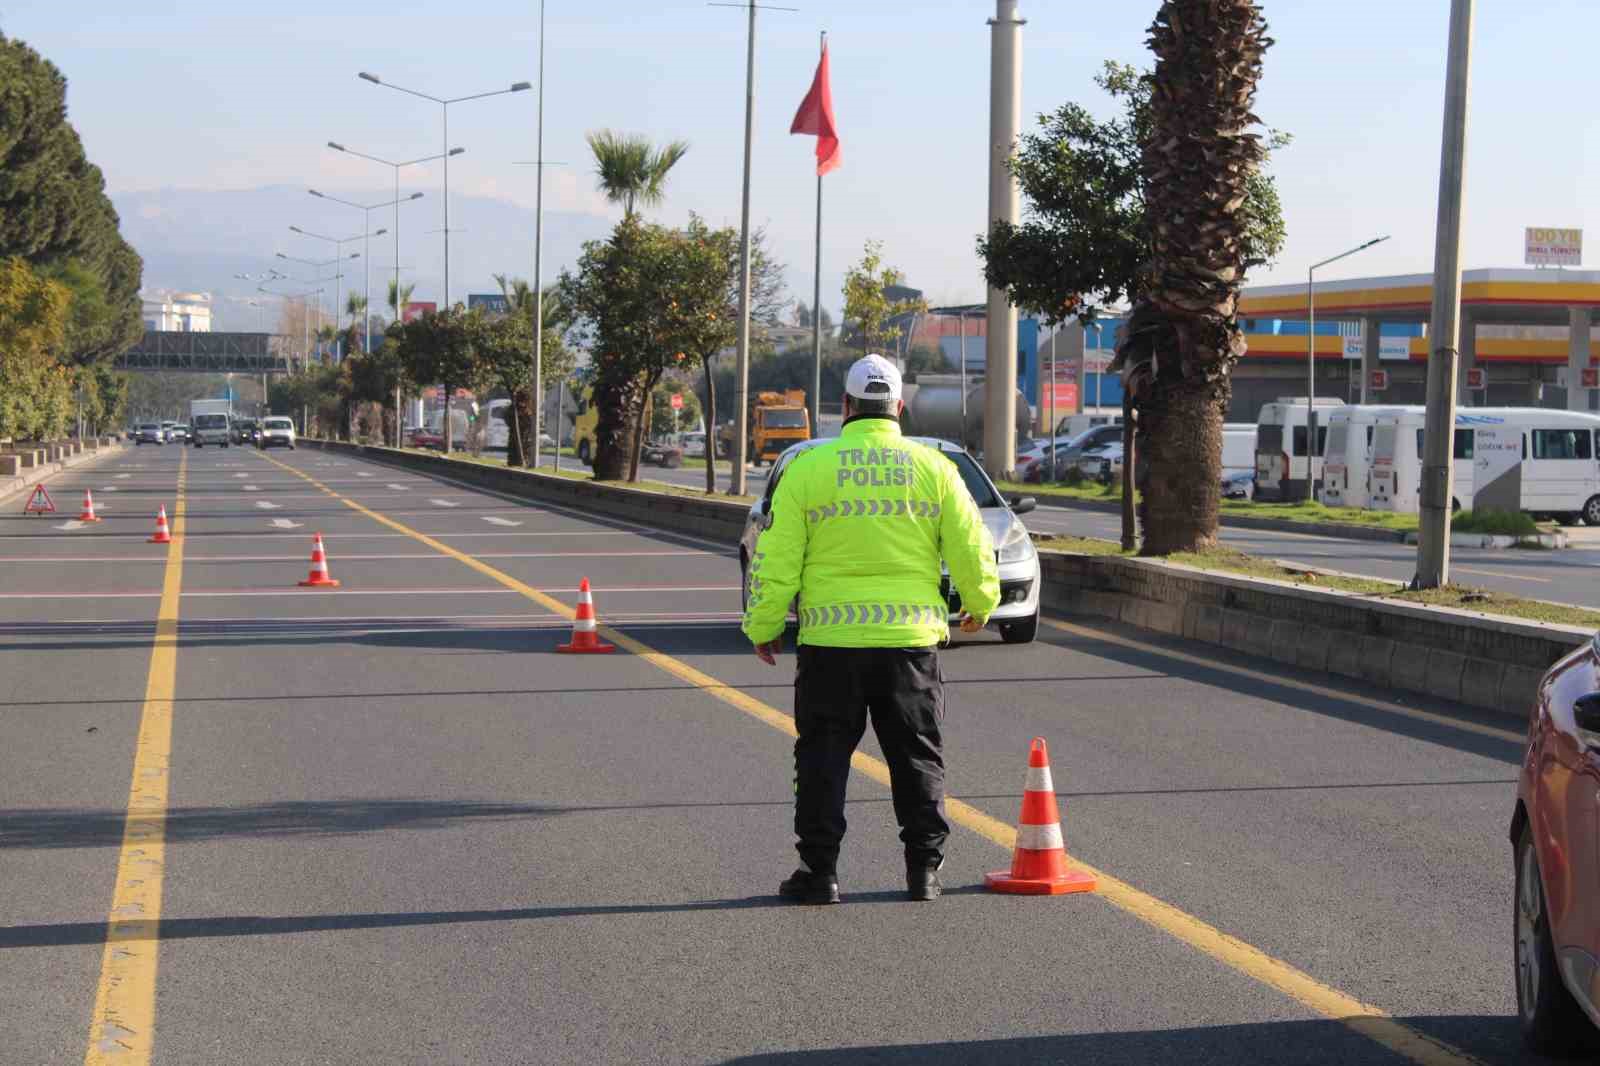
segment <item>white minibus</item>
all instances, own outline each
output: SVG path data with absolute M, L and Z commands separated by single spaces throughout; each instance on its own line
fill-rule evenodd
M 1383 417 L 1423 411 L 1422 407 L 1350 405 L 1329 415 L 1324 459 L 1323 486 L 1317 498 L 1326 506 L 1368 508 L 1371 499 L 1370 474 L 1375 426 Z
M 1264 404 L 1258 417 L 1254 464 L 1256 473 L 1255 493 L 1258 500 L 1293 500 L 1306 498 L 1307 466 L 1307 398 L 1280 397 L 1276 401 Z M 1331 412 L 1348 405 L 1339 399 L 1317 399 L 1314 404 L 1318 420 L 1317 438 L 1310 461 L 1310 476 L 1314 482 L 1322 476 L 1322 457 Z
M 1453 440 L 1453 508 L 1511 510 L 1550 515 L 1569 524 L 1581 516 L 1587 525 L 1600 526 L 1600 415 L 1543 408 L 1459 408 Z M 1411 411 L 1381 420 L 1374 432 L 1372 479 L 1373 507 L 1408 512 L 1418 511 L 1424 440 L 1424 413 Z

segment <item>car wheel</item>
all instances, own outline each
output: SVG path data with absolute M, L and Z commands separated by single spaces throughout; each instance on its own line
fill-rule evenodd
M 1519 1021 L 1525 1043 L 1535 1051 L 1548 1054 L 1569 1049 L 1588 1023 L 1559 973 L 1531 824 L 1524 826 L 1516 848 L 1514 936 L 1515 975 Z
M 669 454 L 666 458 L 664 465 L 668 468 L 674 469 L 683 467 L 683 458 L 681 454 Z
M 1592 497 L 1585 503 L 1582 514 L 1585 524 L 1591 527 L 1600 527 L 1600 494 Z
M 1014 621 L 1003 621 L 999 623 L 999 629 L 1003 642 L 1010 644 L 1024 644 L 1033 642 L 1036 637 L 1039 621 L 1039 613 L 1036 609 L 1034 614 L 1027 618 Z
M 749 589 L 749 582 L 748 565 L 742 550 L 740 559 L 741 575 L 740 593 L 741 597 L 741 613 L 748 611 Z

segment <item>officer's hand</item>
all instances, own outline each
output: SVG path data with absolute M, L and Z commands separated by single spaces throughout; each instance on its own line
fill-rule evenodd
M 782 641 L 781 636 L 765 643 L 758 643 L 754 645 L 755 654 L 763 662 L 768 665 L 775 665 L 776 661 L 775 657 L 782 652 Z
M 960 631 L 966 634 L 975 634 L 983 629 L 983 624 L 979 622 L 967 612 L 963 611 L 959 621 L 959 625 Z

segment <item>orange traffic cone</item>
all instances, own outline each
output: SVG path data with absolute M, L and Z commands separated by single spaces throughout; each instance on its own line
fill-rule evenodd
M 1094 891 L 1097 883 L 1093 875 L 1068 868 L 1056 797 L 1050 771 L 1046 744 L 1043 738 L 1034 738 L 1030 746 L 1029 761 L 1012 865 L 1009 871 L 997 871 L 985 875 L 985 883 L 992 890 L 1004 893 L 1050 895 Z
M 308 579 L 297 583 L 302 587 L 339 587 L 340 582 L 330 577 L 321 534 L 319 532 L 314 535 L 314 543 Z
M 86 488 L 84 498 L 83 511 L 77 520 L 84 522 L 98 522 L 103 520 L 95 514 L 91 491 Z
M 146 543 L 156 543 L 161 544 L 170 543 L 172 539 L 170 534 L 167 517 L 163 505 L 159 509 L 155 534 Z
M 579 599 L 574 620 L 573 634 L 571 643 L 557 646 L 558 653 L 609 653 L 615 650 L 614 646 L 600 641 L 597 636 L 597 622 L 588 578 L 584 577 L 580 582 Z

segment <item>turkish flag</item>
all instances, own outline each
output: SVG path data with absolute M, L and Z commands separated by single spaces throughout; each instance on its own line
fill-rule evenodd
M 811 88 L 800 106 L 791 127 L 791 134 L 809 134 L 818 137 L 816 148 L 817 173 L 820 178 L 841 164 L 841 149 L 833 112 L 829 72 L 829 57 L 825 44 Z

